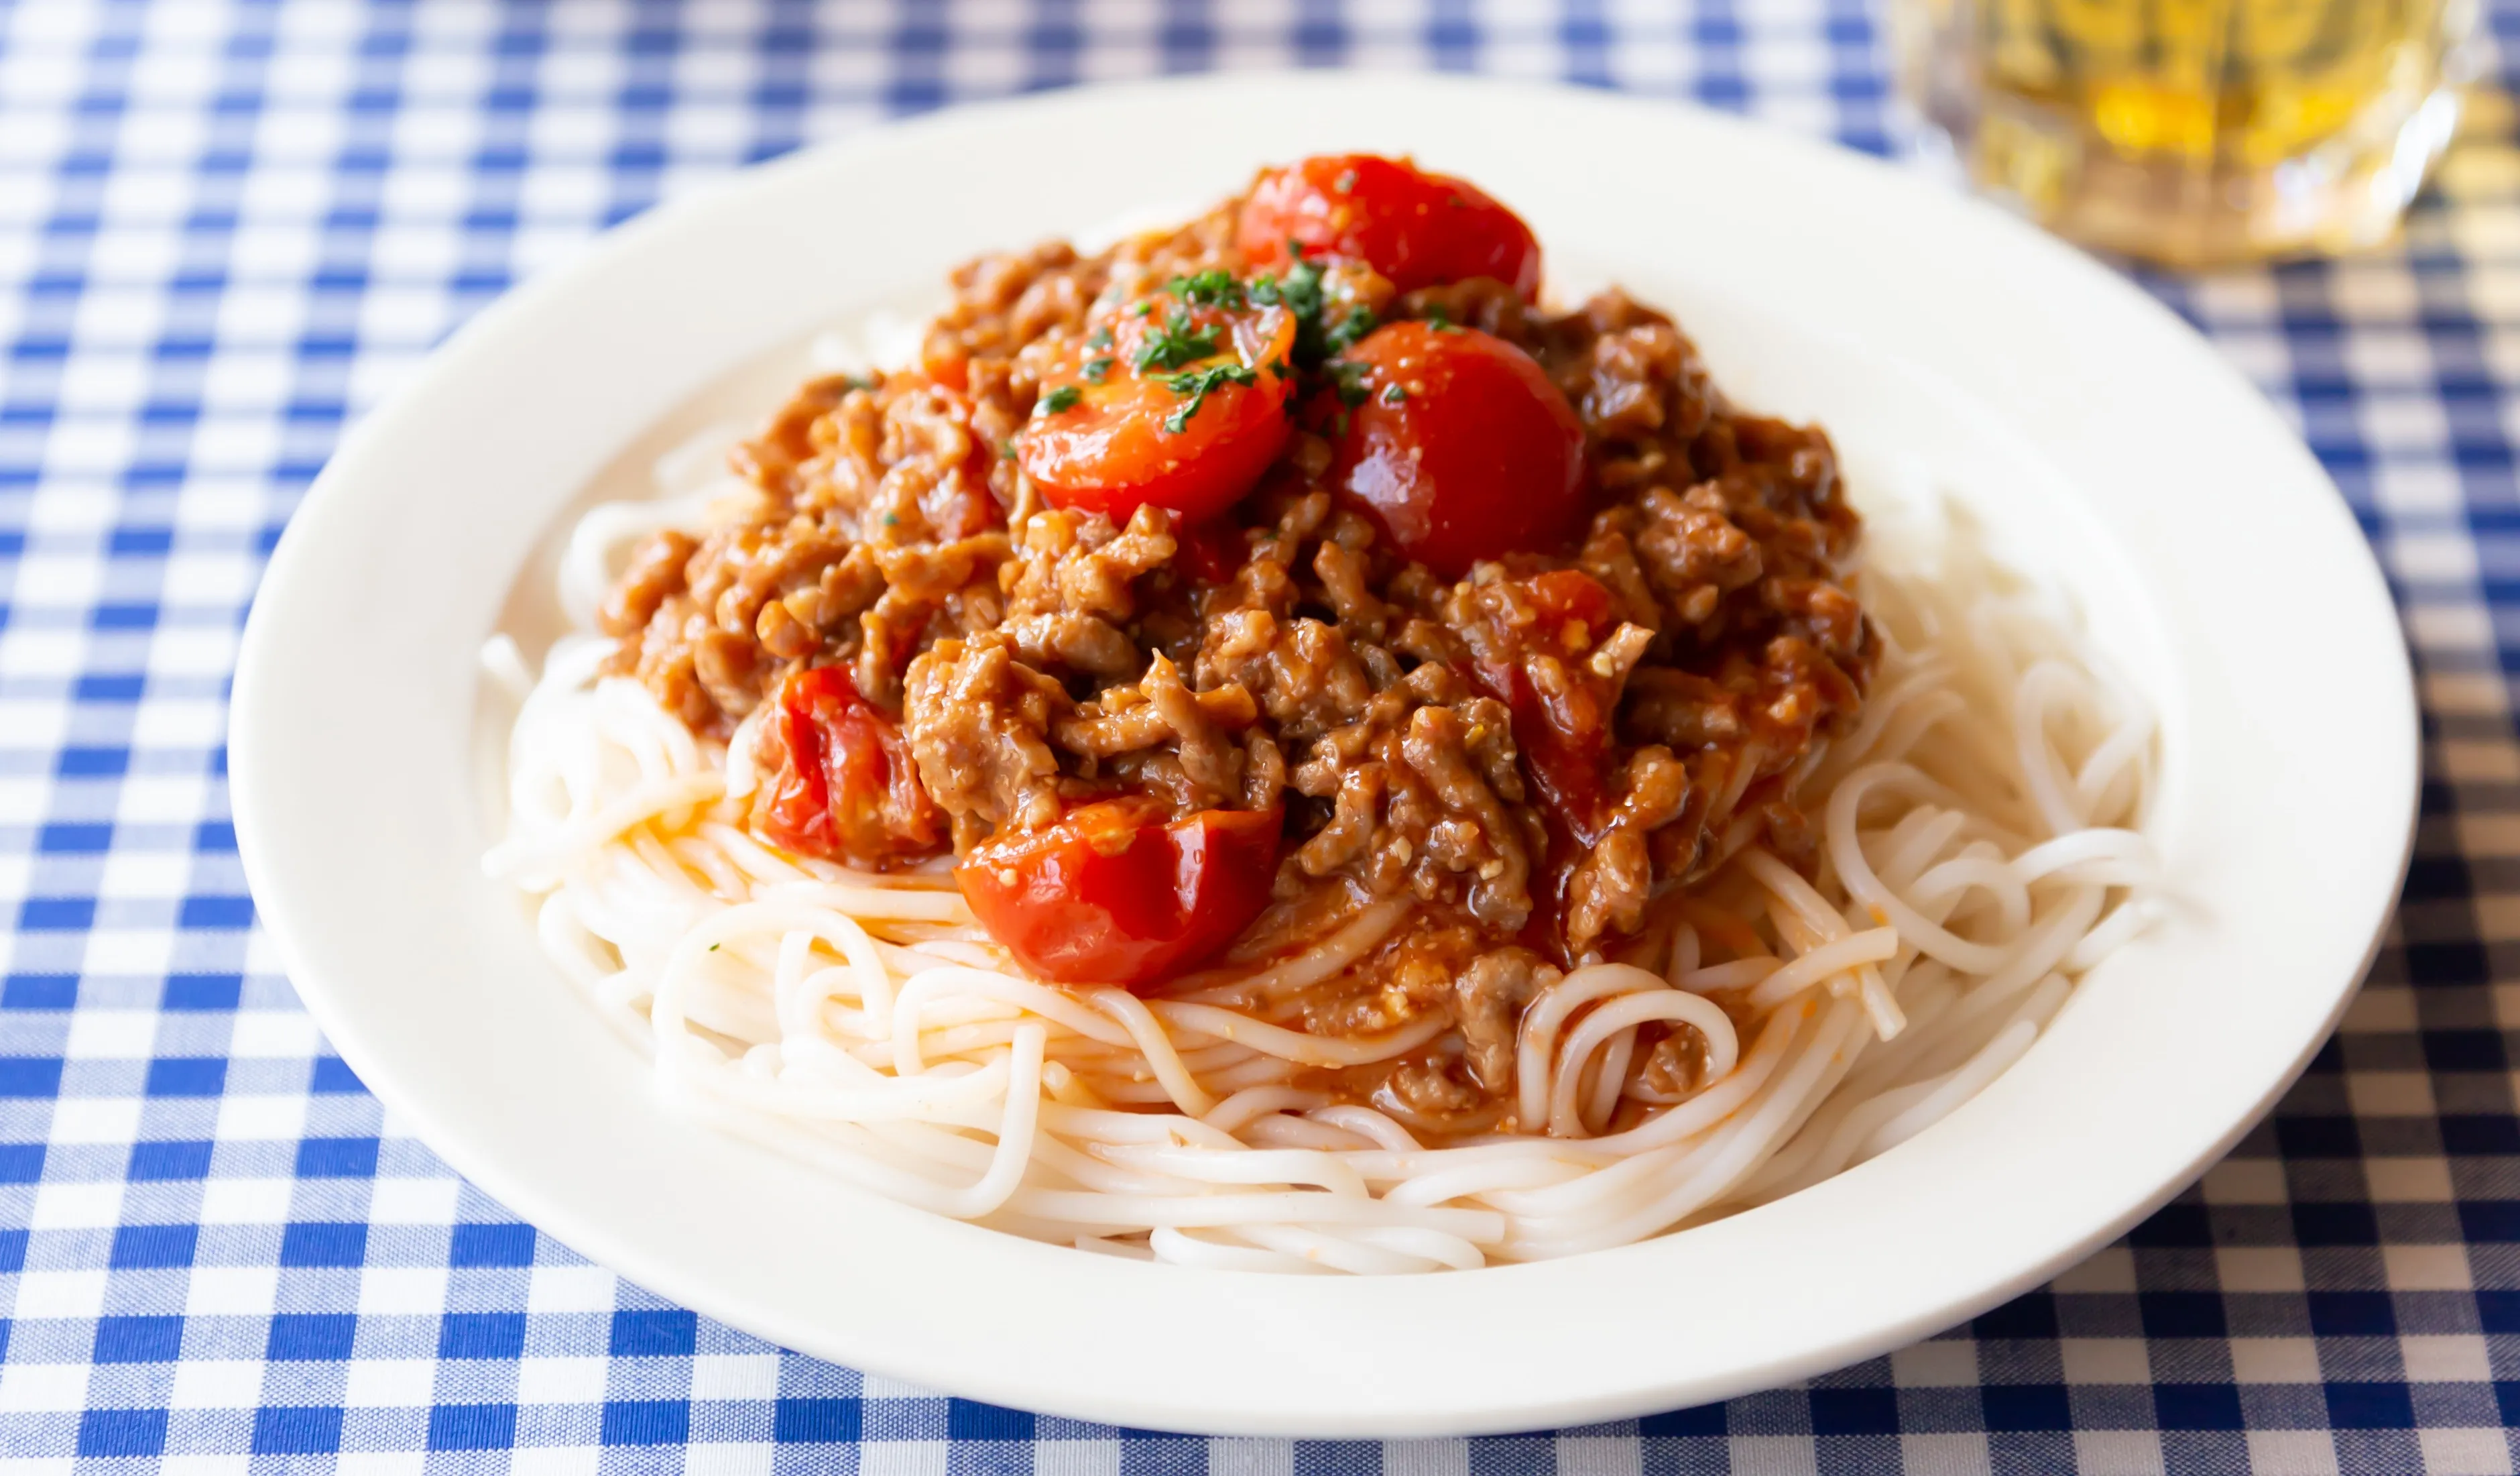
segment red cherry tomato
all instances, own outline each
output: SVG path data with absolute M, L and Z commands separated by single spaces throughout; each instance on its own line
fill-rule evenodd
M 1262 174 L 1245 203 L 1238 223 L 1238 244 L 1253 271 L 1284 267 L 1290 239 L 1306 253 L 1363 261 L 1402 292 L 1475 277 L 1491 277 L 1507 283 L 1529 300 L 1541 281 L 1541 251 L 1532 230 L 1512 211 L 1462 180 L 1419 171 L 1409 162 L 1371 155 L 1320 156 Z
M 1110 984 L 1135 989 L 1160 982 L 1222 948 L 1256 917 L 1269 899 L 1282 829 L 1281 811 L 1205 810 L 1170 824 L 1150 802 L 1123 800 L 1082 806 L 1043 830 L 997 835 L 974 850 L 956 871 L 962 890 L 983 927 L 1036 976 L 1060 983 Z
M 1102 513 L 1119 523 L 1144 503 L 1199 520 L 1239 501 L 1277 456 L 1290 431 L 1283 407 L 1292 388 L 1284 370 L 1297 332 L 1293 318 L 1281 307 L 1233 308 L 1215 303 L 1186 304 L 1166 296 L 1148 300 L 1146 312 L 1121 313 L 1104 345 L 1082 344 L 1043 378 L 1034 417 L 1016 437 L 1019 465 L 1052 505 Z
M 790 852 L 869 865 L 881 865 L 934 853 L 944 843 L 947 824 L 920 782 L 916 764 L 897 726 L 861 697 L 846 667 L 829 666 L 794 672 L 782 684 L 775 712 L 767 717 L 758 757 L 766 771 L 754 807 L 755 826 L 766 839 Z
M 1246 558 L 1247 548 L 1238 527 L 1226 520 L 1211 520 L 1176 527 L 1174 533 L 1177 545 L 1176 568 L 1204 584 L 1222 584 L 1232 579 Z
M 1614 625 L 1611 595 L 1596 578 L 1578 570 L 1556 570 L 1520 579 L 1515 585 L 1535 619 L 1518 632 L 1519 650 L 1493 653 L 1504 660 L 1480 663 L 1476 674 L 1481 684 L 1508 705 L 1516 746 L 1545 811 L 1586 847 L 1598 841 L 1605 827 L 1607 777 L 1614 713 L 1608 681 L 1591 672 L 1582 660 Z M 1564 677 L 1544 692 L 1531 676 L 1532 657 L 1556 656 Z
M 1608 802 L 1615 704 L 1611 681 L 1592 671 L 1584 660 L 1616 623 L 1612 595 L 1596 578 L 1578 570 L 1553 570 L 1512 580 L 1501 592 L 1529 611 L 1528 623 L 1505 625 L 1503 647 L 1480 650 L 1470 669 L 1475 681 L 1508 706 L 1512 735 L 1548 839 L 1531 888 L 1535 904 L 1520 940 L 1525 946 L 1571 966 L 1563 934 L 1567 908 L 1567 883 L 1588 851 L 1599 842 L 1615 812 Z M 1560 671 L 1545 686 L 1532 675 L 1537 657 L 1555 656 Z
M 1343 359 L 1364 369 L 1356 381 L 1366 396 L 1349 411 L 1329 484 L 1374 515 L 1399 552 L 1448 578 L 1461 578 L 1475 562 L 1518 551 L 1549 552 L 1572 537 L 1584 520 L 1584 428 L 1574 409 L 1539 365 L 1519 348 L 1483 332 L 1402 321 L 1384 325 L 1346 351 Z

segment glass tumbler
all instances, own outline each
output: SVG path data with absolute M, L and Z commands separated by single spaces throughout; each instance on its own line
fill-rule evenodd
M 1901 91 L 1922 120 L 1930 147 L 1947 149 L 1976 186 L 2062 234 L 2096 248 L 2180 266 L 2205 266 L 2307 253 L 2347 251 L 2385 240 L 2456 128 L 2460 88 L 2474 69 L 2475 0 L 1889 0 Z

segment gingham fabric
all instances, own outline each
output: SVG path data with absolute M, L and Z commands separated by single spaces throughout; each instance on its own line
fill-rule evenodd
M 2390 569 L 2424 681 L 2428 779 L 2418 854 L 2398 928 L 2343 1032 L 2269 1124 L 2174 1206 L 2059 1281 L 1942 1337 L 1802 1386 L 1628 1424 L 1507 1439 L 1394 1445 L 1200 1441 L 1094 1427 L 946 1399 L 784 1352 L 662 1303 L 542 1236 L 453 1176 L 329 1054 L 253 926 L 223 792 L 224 699 L 242 619 L 263 559 L 346 421 L 394 386 L 437 338 L 518 279 L 665 193 L 791 147 L 959 99 L 1163 70 L 1353 63 L 1547 76 L 1703 101 L 1877 151 L 1889 146 L 1880 16 L 1858 0 L 1339 4 L 711 0 L 697 4 L 0 0 L 0 899 L 9 921 L 0 1046 L 0 1459 L 31 1471 L 384 1469 L 1406 1472 L 2512 1472 L 2520 1394 L 2520 1138 L 2510 1030 L 2520 1027 L 2520 764 L 2510 673 L 2520 663 L 2520 160 L 2493 97 L 2398 249 L 2356 262 L 2151 283 L 2300 421 Z

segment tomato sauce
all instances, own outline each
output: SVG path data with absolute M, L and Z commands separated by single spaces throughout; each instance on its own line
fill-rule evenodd
M 1824 435 L 1730 408 L 1674 322 L 1613 290 L 1565 309 L 1547 305 L 1538 236 L 1504 203 L 1408 160 L 1338 154 L 1274 167 L 1205 216 L 1086 255 L 1058 243 L 964 266 L 913 370 L 817 380 L 737 460 L 759 497 L 641 551 L 605 607 L 626 671 L 699 732 L 744 731 L 759 774 L 749 824 L 779 849 L 878 870 L 949 858 L 977 919 L 1018 968 L 1049 982 L 1162 992 L 1222 957 L 1312 946 L 1294 916 L 1331 927 L 1379 903 L 1404 904 L 1410 920 L 1369 958 L 1306 992 L 1305 1020 L 1333 1033 L 1443 1013 L 1451 1027 L 1381 1082 L 1459 1126 L 1496 1119 L 1499 1009 L 1546 969 L 1639 946 L 1731 848 L 1755 838 L 1790 856 L 1808 830 L 1792 807 L 1791 777 L 1856 715 L 1877 656 L 1849 574 L 1858 530 Z

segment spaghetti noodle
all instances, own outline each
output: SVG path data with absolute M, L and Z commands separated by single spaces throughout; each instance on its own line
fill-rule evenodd
M 694 1113 L 900 1201 L 1039 1238 L 1219 1268 L 1374 1272 L 1472 1267 L 1618 1245 L 1780 1196 L 1891 1148 L 1957 1108 L 2026 1052 L 2083 973 L 2144 923 L 2155 860 L 2138 829 L 2154 742 L 2148 715 L 2099 677 L 2057 615 L 2016 591 L 1986 554 L 1955 540 L 1915 567 L 1867 571 L 1867 599 L 1886 651 L 1865 716 L 1803 786 L 1824 836 L 1811 879 L 1751 849 L 1696 892 L 1649 967 L 1601 961 L 1576 968 L 1524 1014 L 1517 1033 L 1519 1130 L 1426 1143 L 1390 1115 L 1297 1084 L 1305 1070 L 1389 1058 L 1424 1043 L 1439 1020 L 1366 1038 L 1320 1038 L 1272 1018 L 1274 1005 L 1364 959 L 1405 920 L 1405 902 L 1365 902 L 1295 958 L 1209 977 L 1176 998 L 1059 989 L 1023 977 L 982 929 L 941 865 L 887 875 L 774 853 L 743 829 L 746 774 L 724 744 L 697 737 L 633 680 L 597 676 L 610 642 L 587 632 L 561 641 L 521 699 L 511 751 L 510 830 L 488 866 L 539 897 L 539 934 L 554 963 L 653 1061 L 661 1089 Z M 1647 1080 L 1635 1041 L 1648 1021 L 1684 1024 L 1704 1041 L 1699 1079 L 1676 1089 Z M 599 540 L 640 520 L 602 509 L 588 517 Z M 1646 1110 L 1636 1126 L 1604 1131 L 1622 1098 Z M 492 669 L 522 674 L 510 647 Z

